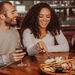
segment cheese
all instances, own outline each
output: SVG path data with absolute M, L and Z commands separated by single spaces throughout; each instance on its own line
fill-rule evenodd
M 50 63 L 53 61 L 56 61 L 54 60 L 56 59 L 52 58 L 50 59 L 49 59 L 44 62 L 45 64 Z

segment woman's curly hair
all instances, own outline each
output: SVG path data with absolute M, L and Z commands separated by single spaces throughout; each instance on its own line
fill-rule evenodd
M 42 35 L 41 34 L 39 27 L 38 20 L 39 12 L 40 12 L 42 8 L 46 8 L 50 10 L 51 14 L 51 20 L 46 29 L 46 31 L 52 32 L 50 33 L 54 36 L 57 35 L 57 31 L 60 35 L 60 23 L 58 18 L 55 12 L 50 6 L 49 4 L 45 3 L 39 3 L 31 7 L 27 13 L 26 14 L 21 27 L 22 31 L 22 33 L 25 29 L 29 28 L 31 30 L 31 34 L 32 32 L 35 38 L 39 38 L 39 35 L 38 34 Z

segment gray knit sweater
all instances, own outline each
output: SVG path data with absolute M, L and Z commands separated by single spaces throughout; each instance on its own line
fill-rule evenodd
M 8 55 L 15 50 L 15 49 L 18 45 L 18 40 L 20 39 L 18 31 L 12 27 L 11 26 L 9 31 L 4 31 L 0 30 L 0 63 L 7 62 L 9 62 L 9 59 Z

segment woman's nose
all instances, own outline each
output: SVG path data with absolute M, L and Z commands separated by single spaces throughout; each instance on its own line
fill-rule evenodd
M 44 15 L 43 20 L 46 20 L 46 17 Z

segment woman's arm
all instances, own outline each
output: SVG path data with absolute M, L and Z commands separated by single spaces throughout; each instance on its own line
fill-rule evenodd
M 63 34 L 61 30 L 60 31 L 60 36 L 58 33 L 56 37 L 55 35 L 56 40 L 58 43 L 58 45 L 52 46 L 47 46 L 48 50 L 48 52 L 60 52 L 69 51 L 69 45 L 67 41 L 67 40 Z
M 27 47 L 27 51 L 29 55 L 35 55 L 39 53 L 38 49 L 37 51 L 35 47 L 36 47 L 36 43 L 35 45 L 33 39 L 33 34 L 32 36 L 30 29 L 26 29 L 23 33 L 23 42 L 25 47 Z

